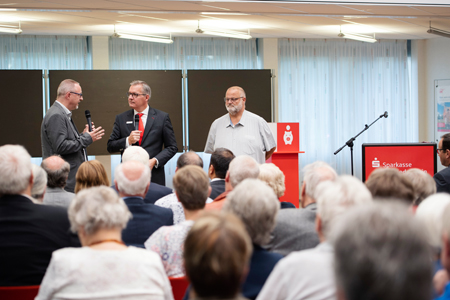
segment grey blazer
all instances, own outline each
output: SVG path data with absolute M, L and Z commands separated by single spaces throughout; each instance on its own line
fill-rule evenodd
M 75 196 L 75 194 L 70 192 L 68 192 L 61 188 L 53 188 L 47 187 L 43 200 L 43 203 L 47 205 L 60 206 L 67 208 L 68 208 L 72 200 Z
M 70 171 L 67 183 L 66 190 L 72 192 L 74 191 L 75 183 L 75 176 L 79 166 L 86 160 L 86 156 L 85 148 L 93 142 L 91 137 L 88 133 L 80 134 L 61 105 L 55 102 L 47 112 L 41 126 L 41 133 L 42 155 L 43 159 L 55 154 L 58 154 L 70 164 Z
M 315 229 L 316 207 L 316 203 L 312 203 L 303 209 L 283 209 L 279 211 L 276 222 L 276 225 L 271 235 L 271 241 L 264 248 L 272 252 L 276 252 L 285 256 L 294 251 L 298 251 L 313 248 L 319 244 L 319 238 Z

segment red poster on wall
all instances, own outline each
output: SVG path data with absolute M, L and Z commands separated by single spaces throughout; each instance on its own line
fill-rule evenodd
M 378 168 L 396 168 L 403 172 L 412 168 L 417 168 L 422 170 L 432 176 L 437 172 L 437 162 L 436 143 L 409 143 L 407 144 L 363 144 L 362 147 L 363 169 L 363 181 L 367 180 L 371 173 Z

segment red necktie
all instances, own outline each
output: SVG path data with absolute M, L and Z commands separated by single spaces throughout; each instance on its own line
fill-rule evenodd
M 137 115 L 139 116 L 139 128 L 138 128 L 140 132 L 140 136 L 139 145 L 141 145 L 142 140 L 145 128 L 144 129 L 144 125 L 141 117 L 145 114 L 141 113 L 138 113 Z

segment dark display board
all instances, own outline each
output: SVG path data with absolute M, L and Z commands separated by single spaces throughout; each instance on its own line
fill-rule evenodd
M 254 113 L 264 118 L 267 122 L 271 122 L 271 70 L 188 70 L 188 108 L 189 142 L 189 149 L 196 151 L 203 151 L 206 143 L 208 133 L 211 125 L 214 120 L 228 113 L 225 107 L 224 98 L 227 89 L 232 86 L 240 86 L 246 91 L 246 110 Z
M 182 104 L 182 72 L 178 70 L 163 71 L 125 70 L 53 70 L 49 71 L 50 93 L 51 105 L 55 101 L 58 86 L 62 80 L 70 78 L 79 82 L 81 86 L 84 100 L 79 104 L 79 109 L 73 112 L 73 119 L 79 131 L 83 130 L 86 123 L 85 110 L 90 110 L 93 123 L 97 126 L 102 126 L 105 130 L 105 136 L 99 141 L 94 142 L 87 149 L 89 155 L 108 155 L 107 148 L 107 143 L 112 131 L 116 115 L 130 109 L 128 105 L 127 93 L 131 82 L 135 80 L 142 80 L 148 83 L 152 90 L 152 94 L 148 104 L 152 107 L 169 113 L 176 137 L 178 149 L 181 152 L 183 148 L 183 127 Z
M 0 117 L 2 121 L 2 125 L 0 129 L 0 145 L 11 144 L 19 144 L 24 146 L 32 157 L 40 157 L 42 154 L 41 150 L 40 129 L 43 117 L 43 85 L 42 70 L 1 70 L 0 73 L 1 90 L 0 99 L 2 107 L 0 111 Z

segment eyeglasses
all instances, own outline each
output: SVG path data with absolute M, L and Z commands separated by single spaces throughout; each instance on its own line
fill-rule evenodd
M 444 151 L 446 149 L 435 149 L 437 150 L 437 154 L 439 154 L 439 151 Z
M 235 102 L 242 98 L 243 98 L 245 97 L 231 98 L 227 98 L 225 97 L 224 99 L 225 103 L 229 101 L 234 103 Z
M 70 93 L 78 95 L 79 97 L 83 97 L 83 94 L 82 93 L 70 92 Z
M 130 97 L 135 98 L 141 95 L 143 95 L 143 96 L 147 94 L 145 94 L 131 93 L 127 92 L 127 97 L 128 97 L 132 96 Z

